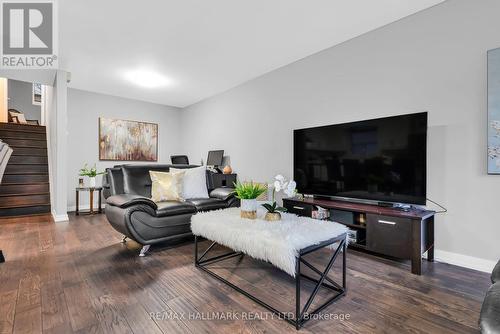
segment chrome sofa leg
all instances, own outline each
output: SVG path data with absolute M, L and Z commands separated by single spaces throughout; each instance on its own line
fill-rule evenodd
M 125 236 L 123 236 L 122 240 L 121 238 L 121 243 L 126 243 L 126 241 L 127 237 Z
M 141 250 L 139 255 L 140 257 L 144 257 L 148 251 L 150 247 L 150 245 L 144 245 Z

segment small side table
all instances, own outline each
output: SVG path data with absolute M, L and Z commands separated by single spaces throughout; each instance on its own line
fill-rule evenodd
M 213 188 L 224 187 L 233 187 L 233 184 L 236 182 L 237 178 L 237 174 L 230 174 L 216 173 L 212 173 L 211 176 L 212 178 Z
M 84 213 L 79 210 L 79 193 L 83 191 L 87 191 L 89 192 L 90 200 L 90 209 L 87 213 L 91 215 L 97 213 L 102 213 L 101 201 L 102 193 L 102 187 L 92 187 L 94 188 L 86 187 L 77 187 L 75 192 L 76 196 L 76 209 L 75 214 L 78 215 L 81 213 Z M 98 191 L 98 208 L 97 212 L 95 212 L 93 207 L 94 205 L 93 201 L 94 199 L 94 191 Z

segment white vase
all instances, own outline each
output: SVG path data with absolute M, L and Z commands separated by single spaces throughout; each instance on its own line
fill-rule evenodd
M 241 208 L 241 217 L 245 218 L 254 219 L 256 218 L 256 213 L 258 204 L 256 199 L 241 199 L 240 210 Z
M 95 188 L 96 186 L 96 177 L 89 177 L 89 187 L 91 188 Z
M 257 200 L 255 199 L 241 199 L 241 210 L 246 211 L 256 211 L 257 209 Z

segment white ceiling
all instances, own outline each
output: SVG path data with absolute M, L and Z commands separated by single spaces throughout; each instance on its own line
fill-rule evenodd
M 53 85 L 55 78 L 56 74 L 56 70 L 29 70 L 7 69 L 0 69 L 0 77 L 4 77 L 10 79 L 28 82 L 33 82 L 40 83 L 46 85 Z
M 184 107 L 229 89 L 265 73 L 439 3 L 444 0 L 224 0 L 152 0 L 148 1 L 116 0 L 59 0 L 60 22 L 60 67 L 72 73 L 70 87 L 175 106 Z M 127 81 L 124 77 L 126 71 L 140 68 L 156 71 L 172 80 L 172 85 L 155 89 L 139 87 Z

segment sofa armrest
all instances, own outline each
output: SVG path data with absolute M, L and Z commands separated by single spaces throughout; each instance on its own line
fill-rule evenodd
M 209 195 L 211 198 L 215 198 L 220 199 L 226 201 L 231 198 L 235 196 L 235 189 L 231 187 L 220 187 L 212 190 Z
M 120 194 L 111 196 L 106 199 L 106 203 L 109 205 L 114 206 L 121 208 L 127 208 L 131 206 L 141 204 L 146 205 L 156 210 L 157 208 L 157 204 L 149 198 L 143 196 L 130 194 Z
M 500 331 L 500 283 L 495 283 L 497 284 L 492 285 L 488 291 L 482 305 L 480 314 L 479 325 L 482 333 L 488 334 L 499 333 Z
M 491 279 L 492 283 L 496 283 L 500 282 L 500 261 L 498 261 L 498 262 L 494 268 L 491 275 Z

